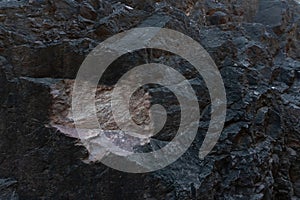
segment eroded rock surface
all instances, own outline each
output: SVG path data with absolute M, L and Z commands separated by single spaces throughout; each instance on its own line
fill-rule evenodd
M 186 0 L 175 1 L 167 0 L 158 1 L 120 0 L 56 0 L 13 0 L 0 2 L 0 168 L 0 199 L 181 199 L 300 199 L 300 48 L 300 5 L 292 0 L 271 1 L 263 0 L 242 1 Z M 118 138 L 120 134 L 109 113 L 107 97 L 119 78 L 132 67 L 151 62 L 160 63 L 170 66 L 182 73 L 189 81 L 197 94 L 202 115 L 197 136 L 189 150 L 178 161 L 163 169 L 149 174 L 126 174 L 109 168 L 98 162 L 85 162 L 91 155 L 74 134 L 72 121 L 69 117 L 71 85 L 82 62 L 87 54 L 98 44 L 114 34 L 136 27 L 155 26 L 169 28 L 182 32 L 200 43 L 211 55 L 221 72 L 225 84 L 228 102 L 228 109 L 225 127 L 217 144 L 211 153 L 203 160 L 198 159 L 198 152 L 208 127 L 210 116 L 210 101 L 208 92 L 203 80 L 190 64 L 178 56 L 159 50 L 140 50 L 121 57 L 112 64 L 99 84 L 99 121 L 104 124 L 106 129 L 116 131 Z M 174 137 L 180 120 L 180 107 L 172 92 L 158 85 L 146 86 L 133 102 L 133 111 L 143 113 L 135 118 L 138 123 L 147 123 L 148 97 L 144 96 L 149 93 L 151 105 L 158 103 L 166 107 L 168 119 L 162 131 L 144 144 L 137 147 L 135 151 L 149 151 L 163 146 Z M 120 140 L 120 144 L 129 144 Z

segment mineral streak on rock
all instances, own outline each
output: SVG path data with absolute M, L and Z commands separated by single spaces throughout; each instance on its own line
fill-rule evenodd
M 150 139 L 141 139 L 133 137 L 121 131 L 117 124 L 114 120 L 111 108 L 111 96 L 113 88 L 110 86 L 98 85 L 95 96 L 95 104 L 100 127 L 95 127 L 90 123 L 92 115 L 93 109 L 84 110 L 81 114 L 80 119 L 77 119 L 76 127 L 75 126 L 71 110 L 71 104 L 72 92 L 74 81 L 65 79 L 58 82 L 50 86 L 51 90 L 50 92 L 53 100 L 52 102 L 50 118 L 50 125 L 56 128 L 68 136 L 81 140 L 81 144 L 85 146 L 89 152 L 90 156 L 88 161 L 99 161 L 106 154 L 98 151 L 104 151 L 104 148 L 115 150 L 117 150 L 117 155 L 127 155 L 134 151 L 135 146 L 144 145 Z M 141 88 L 132 96 L 130 111 L 134 122 L 139 125 L 149 125 L 151 115 L 149 111 L 150 100 L 149 94 L 145 93 Z M 85 131 L 85 135 L 78 135 L 76 128 L 84 129 Z M 113 143 L 116 147 L 109 145 L 109 141 Z M 87 104 L 87 102 L 82 102 L 82 104 Z M 96 145 L 99 148 L 95 148 Z

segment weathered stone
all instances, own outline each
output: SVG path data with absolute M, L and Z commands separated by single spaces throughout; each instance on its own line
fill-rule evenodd
M 95 20 L 97 18 L 97 14 L 95 10 L 88 4 L 85 4 L 81 6 L 80 9 L 80 15 L 85 18 L 91 20 Z
M 0 198 L 4 200 L 7 199 L 14 200 L 18 200 L 19 198 L 17 193 L 16 192 L 16 187 L 17 181 L 16 181 L 12 179 L 0 179 Z
M 291 0 L 276 1 L 258 0 L 210 1 L 182 0 L 178 1 L 100 0 L 31 0 L 0 1 L 0 179 L 0 199 L 184 199 L 300 199 L 300 193 L 300 103 L 300 78 L 299 43 L 300 12 L 299 4 Z M 116 171 L 96 161 L 103 156 L 96 153 L 97 141 L 91 148 L 82 146 L 76 134 L 70 112 L 72 87 L 77 72 L 86 55 L 98 44 L 114 34 L 137 27 L 164 27 L 182 32 L 199 42 L 208 51 L 220 70 L 226 87 L 228 109 L 226 123 L 218 143 L 210 154 L 203 161 L 197 157 L 210 121 L 210 97 L 204 81 L 191 65 L 177 55 L 155 49 L 141 50 L 124 55 L 111 64 L 100 83 L 96 94 L 99 121 L 108 139 L 125 148 L 139 152 L 146 152 L 159 149 L 168 144 L 176 134 L 180 120 L 180 106 L 174 94 L 166 88 L 158 85 L 147 85 L 136 92 L 131 101 L 133 120 L 138 124 L 148 124 L 151 118 L 150 105 L 160 104 L 165 107 L 168 117 L 164 128 L 158 134 L 147 140 L 141 142 L 124 134 L 117 126 L 110 111 L 110 95 L 118 79 L 126 72 L 136 66 L 152 62 L 165 64 L 172 67 L 184 75 L 189 81 L 197 94 L 201 116 L 198 133 L 194 142 L 186 153 L 173 164 L 156 172 L 145 174 L 128 174 Z M 89 110 L 83 113 L 83 124 L 89 124 Z
M 214 25 L 225 24 L 228 22 L 228 17 L 226 13 L 219 11 L 216 12 L 209 17 L 210 23 L 210 24 Z

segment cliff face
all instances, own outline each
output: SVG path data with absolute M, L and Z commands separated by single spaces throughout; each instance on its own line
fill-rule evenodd
M 300 5 L 294 1 L 236 0 L 212 1 L 183 0 L 177 1 L 165 0 L 159 1 L 119 0 L 28 0 L 12 1 L 0 1 L 0 188 L 0 199 L 195 199 L 300 199 L 300 24 Z M 107 130 L 112 130 L 118 133 L 118 129 L 111 118 L 108 101 L 111 90 L 120 76 L 134 66 L 151 62 L 158 62 L 173 67 L 179 71 L 188 79 L 199 97 L 199 107 L 203 113 L 197 136 L 191 147 L 179 160 L 167 167 L 155 172 L 144 174 L 128 174 L 111 169 L 98 162 L 86 162 L 90 156 L 86 148 L 82 146 L 74 134 L 69 114 L 72 83 L 81 64 L 90 51 L 101 42 L 113 35 L 133 27 L 157 26 L 168 28 L 184 33 L 200 43 L 210 54 L 221 72 L 226 89 L 228 105 L 225 127 L 217 144 L 211 153 L 203 160 L 199 160 L 198 153 L 210 120 L 210 99 L 204 81 L 179 56 L 158 50 L 141 50 L 121 57 L 112 64 L 101 83 L 97 97 L 99 104 L 98 118 Z M 174 137 L 180 118 L 180 108 L 172 92 L 158 86 L 151 86 L 137 92 L 136 97 L 131 106 L 136 123 L 149 123 L 149 101 L 167 106 L 168 119 L 164 129 L 148 143 L 147 148 L 153 149 L 168 142 Z M 145 146 L 141 145 L 139 150 L 144 150 Z

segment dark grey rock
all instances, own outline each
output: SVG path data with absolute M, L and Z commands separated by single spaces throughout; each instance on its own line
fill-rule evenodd
M 300 199 L 300 72 L 299 42 L 300 12 L 299 4 L 291 0 L 275 1 L 259 0 L 213 1 L 179 0 L 181 1 L 97 0 L 45 0 L 15 1 L 0 1 L 0 184 L 0 199 L 172 199 Z M 86 55 L 100 42 L 115 34 L 131 28 L 146 26 L 158 26 L 180 31 L 198 41 L 211 55 L 221 72 L 227 92 L 228 109 L 225 127 L 218 143 L 210 154 L 203 161 L 198 158 L 199 148 L 206 133 L 210 118 L 210 99 L 203 79 L 184 59 L 170 53 L 157 50 L 142 50 L 126 54 L 113 63 L 101 83 L 112 87 L 121 75 L 134 66 L 151 62 L 161 63 L 171 66 L 185 76 L 190 82 L 197 94 L 202 115 L 196 139 L 187 152 L 173 164 L 156 172 L 145 174 L 127 174 L 111 169 L 100 163 L 83 163 L 88 156 L 87 150 L 79 144 L 78 139 L 70 137 L 65 131 L 49 126 L 55 100 L 51 92 L 53 85 L 60 85 L 59 92 L 67 99 L 70 92 L 62 83 L 72 81 Z M 136 147 L 136 151 L 147 151 L 160 148 L 165 145 L 174 137 L 180 118 L 180 107 L 172 92 L 167 89 L 156 85 L 144 87 L 152 96 L 151 103 L 159 103 L 165 106 L 168 114 L 168 120 L 163 130 L 146 145 Z M 70 106 L 67 100 L 61 102 L 63 108 Z
M 19 198 L 17 192 L 16 194 L 16 189 L 17 181 L 16 181 L 12 179 L 0 179 L 0 198 L 4 200 L 18 200 Z

